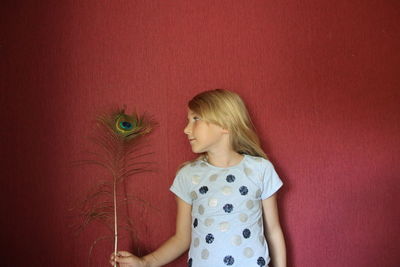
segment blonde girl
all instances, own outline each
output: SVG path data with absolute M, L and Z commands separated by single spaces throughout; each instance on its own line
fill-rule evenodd
M 221 89 L 216 89 L 197 94 L 188 104 L 188 122 L 184 130 L 193 152 L 200 155 L 194 160 L 184 163 L 178 170 L 170 190 L 176 195 L 177 208 L 176 233 L 156 250 L 141 258 L 137 257 L 126 251 L 120 251 L 115 255 L 111 254 L 110 263 L 118 262 L 119 266 L 140 267 L 149 267 L 162 266 L 174 260 L 189 249 L 187 267 L 211 267 L 234 266 L 247 267 L 268 266 L 271 260 L 274 267 L 286 267 L 286 251 L 284 237 L 279 221 L 276 193 L 283 183 L 262 149 L 244 102 L 236 93 Z

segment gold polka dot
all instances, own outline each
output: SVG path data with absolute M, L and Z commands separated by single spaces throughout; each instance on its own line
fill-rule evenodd
M 193 243 L 194 247 L 198 247 L 200 243 L 200 242 L 199 238 L 195 238 Z
M 241 221 L 242 222 L 246 222 L 248 220 L 248 216 L 246 214 L 242 213 L 239 215 L 240 222 Z
M 193 175 L 192 178 L 192 183 L 195 184 L 199 184 L 200 180 L 200 176 L 196 175 Z
M 205 210 L 203 206 L 201 204 L 198 209 L 199 214 L 203 215 L 204 214 L 204 210 Z
M 218 176 L 217 174 L 214 174 L 210 176 L 209 179 L 211 182 L 215 182 L 217 180 Z
M 248 176 L 252 174 L 252 170 L 249 168 L 245 168 L 244 171 L 247 176 Z
M 232 188 L 228 186 L 224 186 L 222 189 L 222 193 L 225 195 L 230 195 L 232 192 Z
M 202 167 L 206 167 L 207 165 L 207 164 L 203 162 L 199 165 Z
M 260 157 L 255 157 L 254 159 L 259 162 L 263 161 L 262 160 L 262 158 Z
M 212 218 L 207 218 L 204 223 L 207 227 L 211 226 L 214 222 L 214 219 Z
M 254 252 L 251 248 L 247 247 L 246 247 L 243 252 L 244 256 L 248 258 L 249 258 L 253 257 L 254 253 Z
M 252 209 L 254 206 L 254 202 L 252 200 L 248 200 L 246 203 L 246 207 L 249 209 Z
M 238 246 L 240 246 L 242 242 L 241 236 L 237 235 L 236 235 L 232 237 L 232 244 Z
M 254 201 L 253 204 L 254 202 L 254 207 L 257 208 L 258 208 L 258 206 L 260 202 L 261 201 Z
M 208 259 L 209 255 L 209 251 L 207 249 L 203 249 L 201 253 L 202 260 L 203 259 Z
M 261 217 L 258 221 L 258 226 L 261 227 L 263 223 Z
M 260 189 L 259 188 L 256 192 L 256 198 L 260 198 L 262 193 Z
M 263 245 L 264 243 L 264 238 L 265 240 L 264 236 L 260 235 L 259 238 L 260 243 Z
M 196 166 L 196 162 L 193 162 L 189 165 L 192 167 Z
M 221 232 L 225 232 L 229 230 L 229 223 L 227 222 L 222 222 L 219 224 L 219 228 Z
M 212 207 L 216 207 L 218 203 L 218 199 L 214 198 L 210 198 L 209 201 L 209 206 Z
M 192 191 L 190 195 L 191 195 L 192 200 L 196 200 L 197 198 L 198 197 L 196 192 L 194 191 Z

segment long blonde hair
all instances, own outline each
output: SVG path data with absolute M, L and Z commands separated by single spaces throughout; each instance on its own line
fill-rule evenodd
M 251 120 L 246 107 L 243 101 L 239 95 L 233 92 L 223 89 L 215 89 L 202 92 L 193 97 L 188 103 L 188 108 L 195 113 L 197 113 L 204 121 L 215 124 L 228 130 L 230 134 L 230 140 L 233 150 L 241 154 L 245 154 L 262 157 L 267 159 L 266 153 L 262 150 L 259 139 L 256 133 L 254 125 Z M 185 162 L 178 168 L 178 170 L 186 165 L 199 159 L 206 160 L 206 153 L 202 153 L 199 157 L 194 160 Z

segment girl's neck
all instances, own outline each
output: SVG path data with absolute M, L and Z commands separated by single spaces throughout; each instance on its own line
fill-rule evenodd
M 205 159 L 206 159 L 208 163 L 217 167 L 225 168 L 239 164 L 242 160 L 244 156 L 240 154 L 235 151 L 231 151 L 227 153 L 222 153 L 218 154 L 212 153 L 209 152 L 205 154 Z

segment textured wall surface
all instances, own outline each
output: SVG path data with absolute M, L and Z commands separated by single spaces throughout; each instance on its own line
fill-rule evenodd
M 137 232 L 138 241 L 122 240 L 121 248 L 141 254 L 155 249 L 174 232 L 175 208 L 174 195 L 168 191 L 179 163 L 194 157 L 183 131 L 186 120 L 186 103 L 195 94 L 206 89 L 227 88 L 239 93 L 246 102 L 266 151 L 285 184 L 279 195 L 279 207 L 287 243 L 289 267 L 398 266 L 400 242 L 400 163 L 400 2 L 387 0 L 327 1 L 316 0 L 288 1 L 74 1 L 9 1 L 1 6 L 2 33 L 0 42 L 1 64 L 1 135 L 2 190 L 1 213 L 2 266 L 85 266 L 91 241 L 107 232 L 102 226 L 95 225 L 79 236 L 74 236 L 68 227 L 72 219 L 68 208 L 103 173 L 93 168 L 71 169 L 68 162 L 82 156 L 82 151 L 91 146 L 86 137 L 94 132 L 92 121 L 97 111 L 113 105 L 126 104 L 128 113 L 134 109 L 152 114 L 160 125 L 149 138 L 158 172 L 137 176 L 128 189 L 158 210 L 132 202 L 130 208 Z M 107 259 L 112 250 L 112 242 L 101 241 L 94 250 L 91 266 L 108 266 Z M 167 266 L 184 266 L 185 256 Z

